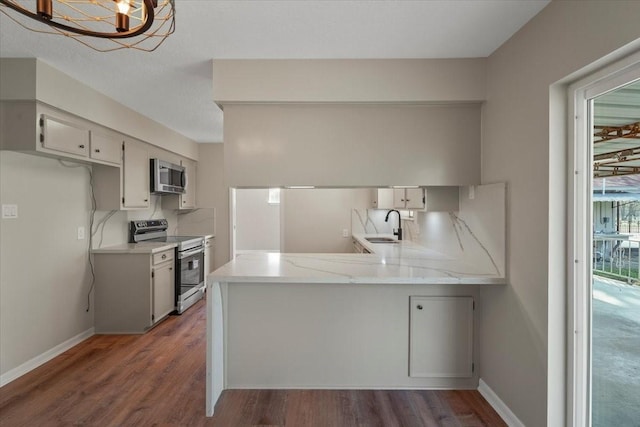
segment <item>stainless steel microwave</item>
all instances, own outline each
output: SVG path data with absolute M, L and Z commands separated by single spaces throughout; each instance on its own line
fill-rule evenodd
M 153 158 L 150 161 L 150 178 L 151 188 L 150 190 L 152 194 L 180 194 L 185 192 L 188 178 L 184 167 L 157 159 Z

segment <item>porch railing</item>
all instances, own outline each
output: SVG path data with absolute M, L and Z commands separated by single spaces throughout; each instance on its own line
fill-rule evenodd
M 611 277 L 631 283 L 636 283 L 640 281 L 640 239 L 633 236 L 625 235 L 610 235 L 600 236 L 594 233 L 593 242 L 593 270 L 595 274 Z

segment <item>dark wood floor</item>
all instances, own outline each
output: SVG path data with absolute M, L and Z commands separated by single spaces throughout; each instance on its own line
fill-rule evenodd
M 145 335 L 111 336 L 94 336 L 35 370 L 0 389 L 0 426 L 66 426 L 70 425 L 99 426 L 241 426 L 262 425 L 295 426 L 505 426 L 501 419 L 476 391 L 256 390 L 229 390 L 224 392 L 216 408 L 216 415 L 212 418 L 205 417 L 205 303 L 202 301 L 181 316 L 173 316 Z

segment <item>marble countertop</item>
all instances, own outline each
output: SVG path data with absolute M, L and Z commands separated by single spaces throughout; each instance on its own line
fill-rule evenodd
M 505 284 L 507 279 L 491 271 L 483 271 L 475 266 L 467 264 L 434 250 L 429 249 L 409 241 L 393 244 L 373 244 L 363 239 L 371 235 L 353 235 L 355 239 L 373 253 L 368 254 L 350 253 L 322 254 L 250 253 L 242 254 L 209 275 L 208 282 L 282 283 L 350 283 L 407 284 Z M 389 237 L 386 235 L 375 235 L 381 237 Z
M 94 254 L 142 254 L 146 253 L 150 254 L 165 251 L 177 247 L 177 243 L 155 242 L 142 242 L 138 243 L 131 243 L 109 246 L 102 248 L 94 249 L 90 251 Z

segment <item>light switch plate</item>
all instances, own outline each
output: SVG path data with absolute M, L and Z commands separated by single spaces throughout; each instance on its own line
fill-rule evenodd
M 475 186 L 469 186 L 469 191 L 468 195 L 470 200 L 476 199 L 475 198 Z
M 349 230 L 347 229 L 343 229 L 342 234 L 342 235 L 344 238 L 348 238 L 349 236 Z
M 78 240 L 82 240 L 85 239 L 85 227 L 83 226 L 79 226 L 77 229 L 77 238 Z
M 3 204 L 2 207 L 2 218 L 5 219 L 11 219 L 18 218 L 18 206 L 13 204 Z

